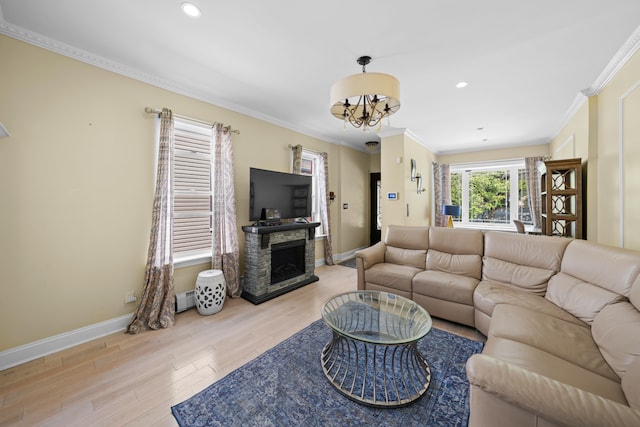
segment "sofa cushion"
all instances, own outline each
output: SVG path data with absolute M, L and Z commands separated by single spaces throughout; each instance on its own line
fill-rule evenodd
M 508 285 L 490 281 L 481 281 L 476 288 L 474 292 L 474 304 L 475 308 L 489 316 L 492 316 L 494 308 L 497 304 L 509 304 L 524 307 L 573 323 L 584 326 L 584 322 L 542 297 L 528 292 L 523 292 L 518 288 Z
M 424 270 L 426 263 L 426 250 L 422 249 L 406 249 L 387 245 L 385 252 L 385 263 L 395 264 L 408 266 Z
M 438 271 L 432 271 L 429 270 L 418 273 L 413 279 L 413 291 L 414 293 L 452 302 L 455 302 L 473 306 L 473 293 L 475 288 L 478 283 L 478 280 L 470 277 Z
M 457 228 L 435 227 L 430 227 L 429 232 L 429 247 L 439 251 L 453 254 L 468 255 L 478 255 L 482 256 L 484 249 L 484 236 L 482 230 L 461 229 Z
M 626 398 L 630 406 L 635 409 L 640 411 L 640 356 L 628 369 L 622 378 L 621 385 Z
M 562 260 L 561 271 L 584 281 L 624 296 L 629 297 L 632 286 L 640 274 L 640 252 L 603 245 L 596 244 L 581 240 L 573 240 L 568 246 Z
M 619 382 L 619 377 L 610 367 L 592 338 L 591 329 L 586 325 L 579 325 L 523 307 L 506 304 L 500 304 L 494 309 L 489 332 L 489 341 L 494 337 L 507 339 L 523 343 L 579 366 L 599 375 Z
M 527 370 L 598 395 L 622 404 L 626 404 L 625 396 L 618 381 L 597 374 L 588 369 L 582 367 L 555 355 L 548 353 L 529 344 L 505 338 L 493 337 L 485 344 L 482 354 L 494 357 Z
M 412 290 L 412 280 L 415 275 L 424 270 L 409 266 L 390 263 L 381 263 L 374 265 L 366 271 L 366 282 L 375 284 L 390 288 L 401 290 L 410 293 Z
M 386 245 L 400 248 L 411 249 L 421 249 L 425 251 L 429 246 L 429 227 L 404 226 L 396 225 L 388 225 L 387 234 L 385 240 Z
M 525 235 L 521 234 L 503 232 L 487 231 L 485 234 L 484 256 L 494 258 L 509 262 L 514 264 L 533 267 L 556 272 L 560 270 L 560 266 L 565 249 L 571 240 L 546 236 Z
M 607 305 L 624 300 L 624 297 L 616 293 L 592 284 L 587 283 L 580 279 L 562 272 L 560 272 L 549 280 L 547 291 L 545 298 L 587 323 L 591 324 L 598 313 Z
M 462 275 L 479 280 L 481 278 L 482 260 L 480 255 L 470 254 L 454 254 L 440 251 L 430 248 L 427 253 L 426 260 L 426 266 L 427 270 L 432 270 L 459 275 Z
M 482 275 L 483 280 L 489 280 L 511 285 L 517 287 L 520 291 L 529 292 L 540 296 L 544 296 L 547 287 L 548 281 L 556 272 L 552 270 L 543 269 L 529 266 L 516 264 L 498 259 L 489 257 L 484 257 Z
M 636 361 L 640 355 L 640 342 L 637 338 L 640 328 L 640 313 L 628 301 L 605 306 L 594 319 L 592 329 L 593 338 L 604 357 L 619 377 L 623 378 L 626 372 Z

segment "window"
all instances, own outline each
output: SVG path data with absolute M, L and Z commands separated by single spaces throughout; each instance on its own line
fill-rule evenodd
M 302 153 L 301 170 L 301 174 L 312 176 L 312 222 L 321 222 L 320 207 L 320 203 L 323 203 L 324 198 L 319 194 L 318 185 L 319 176 L 318 176 L 320 160 L 318 153 L 303 149 Z M 323 230 L 322 225 L 321 225 L 316 229 L 320 231 Z
M 519 219 L 526 224 L 532 224 L 529 208 L 525 176 L 524 159 L 517 160 L 468 164 L 454 164 L 450 165 L 452 204 L 461 206 L 461 217 L 453 218 L 456 222 L 466 225 L 479 225 L 498 228 L 511 225 L 513 219 Z
M 174 117 L 175 146 L 174 151 L 174 224 L 173 228 L 174 262 L 180 262 L 210 257 L 212 250 L 212 216 L 213 212 L 212 187 L 212 152 L 211 148 L 212 128 L 206 125 Z

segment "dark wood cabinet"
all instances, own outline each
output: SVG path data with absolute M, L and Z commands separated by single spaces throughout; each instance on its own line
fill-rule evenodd
M 581 239 L 583 227 L 582 219 L 583 215 L 582 196 L 582 167 L 580 158 L 555 160 L 546 161 L 541 169 L 542 226 L 541 231 L 543 235 L 554 235 Z

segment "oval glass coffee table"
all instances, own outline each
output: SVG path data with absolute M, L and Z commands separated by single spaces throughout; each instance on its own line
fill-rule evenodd
M 355 291 L 337 295 L 325 302 L 321 310 L 323 320 L 332 331 L 332 337 L 322 350 L 321 361 L 325 375 L 338 391 L 357 402 L 378 407 L 395 407 L 407 405 L 423 395 L 430 384 L 431 374 L 429 366 L 417 347 L 417 342 L 430 331 L 432 324 L 431 318 L 426 310 L 413 301 L 390 293 L 375 291 Z

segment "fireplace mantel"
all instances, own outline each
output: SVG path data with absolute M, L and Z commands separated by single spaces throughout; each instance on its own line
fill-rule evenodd
M 315 266 L 315 230 L 321 223 L 299 223 L 295 222 L 280 225 L 264 226 L 242 226 L 245 236 L 245 273 L 242 297 L 253 303 L 258 304 L 320 279 L 314 274 Z M 300 245 L 304 251 L 304 265 L 300 274 L 272 284 L 271 264 L 272 260 L 272 250 L 288 246 L 284 243 L 304 241 L 304 245 Z

